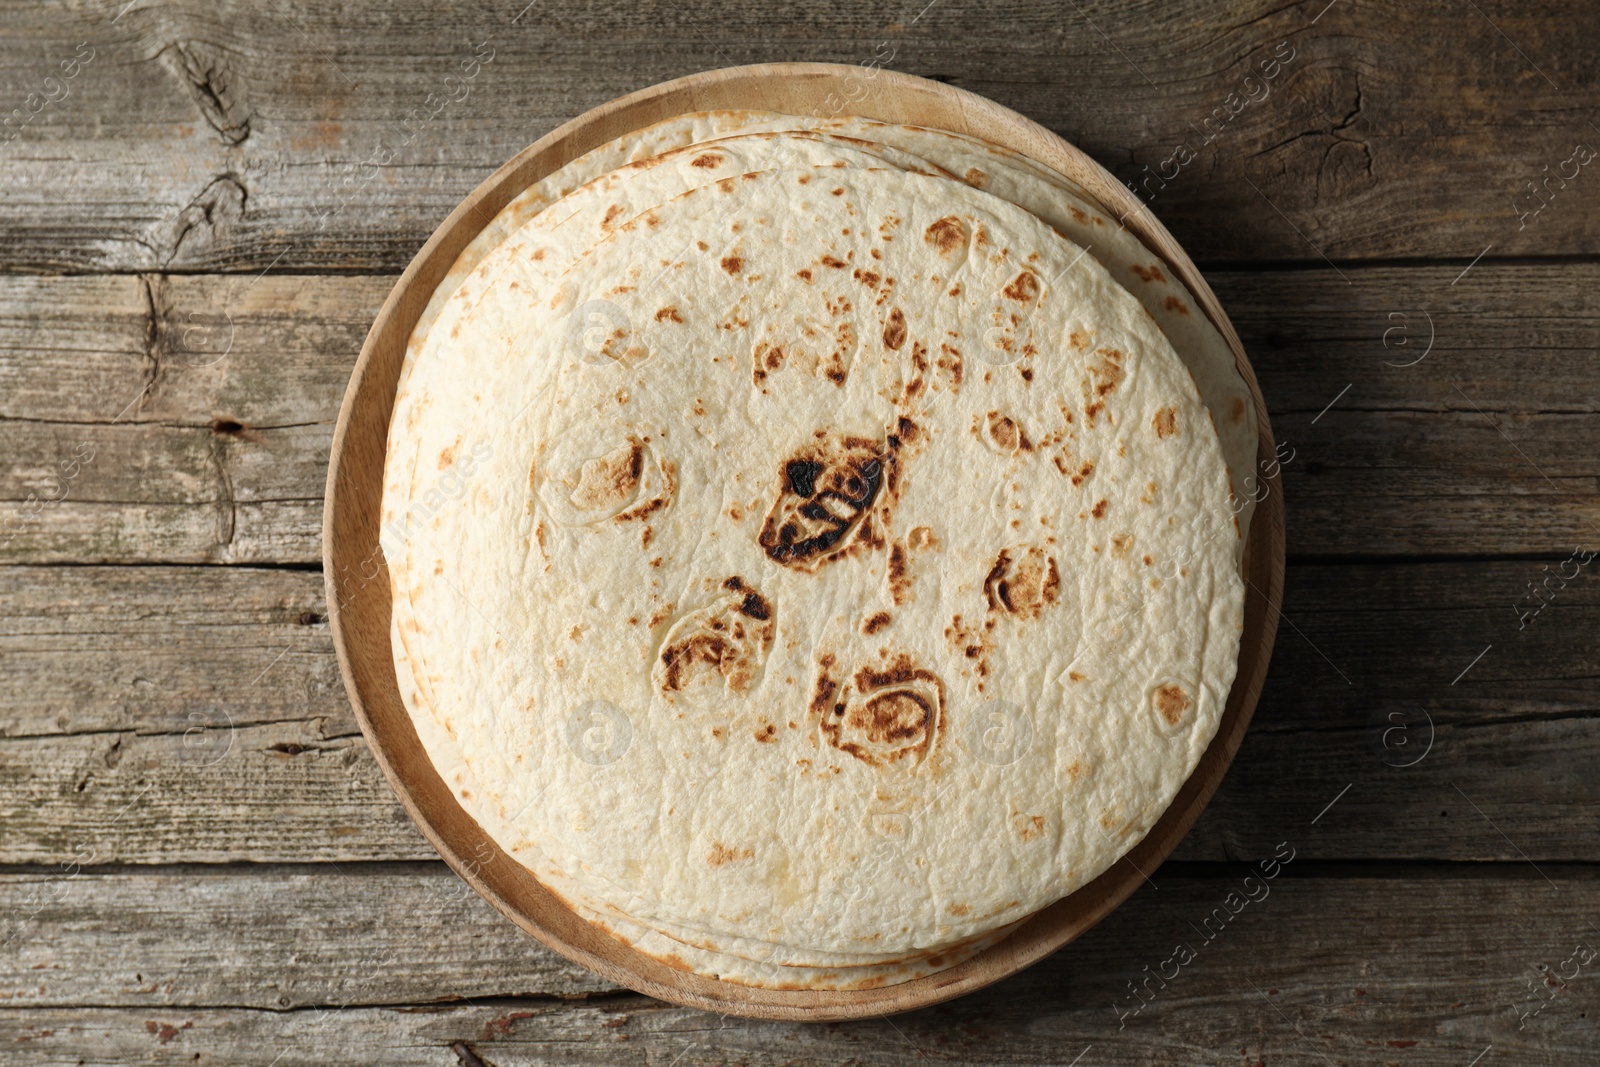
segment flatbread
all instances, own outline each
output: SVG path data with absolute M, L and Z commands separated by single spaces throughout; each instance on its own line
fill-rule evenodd
M 1094 263 L 1022 211 L 937 177 L 853 169 L 831 175 L 779 170 L 689 192 L 623 227 L 580 260 L 556 295 L 468 319 L 450 375 L 482 390 L 459 406 L 419 405 L 419 424 L 496 428 L 477 486 L 411 538 L 424 564 L 411 570 L 416 648 L 434 708 L 503 812 L 537 821 L 528 835 L 593 892 L 632 916 L 748 938 L 852 950 L 911 951 L 990 931 L 1086 882 L 1147 830 L 1208 742 L 1233 672 L 1240 584 L 1218 519 L 1229 497 L 1225 469 L 1190 377 L 1136 303 Z M 837 473 L 875 460 L 907 474 L 850 520 L 849 549 L 775 562 L 760 533 L 805 487 L 779 484 L 792 461 Z M 766 576 L 785 648 L 718 660 L 710 688 L 659 656 L 746 605 L 731 568 Z M 632 740 L 612 772 L 575 754 L 562 725 L 600 700 L 624 714 Z M 804 709 L 778 740 L 729 744 L 699 731 L 736 688 L 751 707 Z M 561 317 L 591 299 L 618 306 L 627 327 L 599 363 L 562 347 Z M 1020 701 L 1028 704 L 1025 751 L 1002 767 L 972 754 Z M 666 576 L 678 602 L 637 640 L 616 614 Z M 942 338 L 1025 353 L 958 384 Z M 937 546 L 974 572 L 967 580 L 918 585 L 914 559 Z M 889 734 L 918 706 L 929 712 L 913 741 L 889 743 L 856 711 L 895 707 Z M 887 624 L 864 641 L 876 615 L 837 626 L 829 608 L 896 599 Z M 616 536 L 652 529 L 659 574 L 641 573 Z M 677 233 L 717 237 L 679 261 L 668 252 L 659 283 L 642 275 Z M 806 308 L 792 307 L 803 272 L 842 271 Z M 841 726 L 806 719 L 827 689 L 848 699 Z M 773 808 L 724 805 L 731 775 L 738 791 L 777 789 Z M 750 509 L 736 519 L 710 498 L 751 484 Z M 1163 580 L 1139 560 L 1137 547 L 1186 562 Z M 888 453 L 902 408 L 929 420 Z M 919 496 L 915 473 L 954 482 L 954 496 Z M 852 343 L 826 346 L 805 331 L 843 323 Z M 694 816 L 645 809 L 671 796 L 693 797 Z M 829 811 L 826 796 L 902 809 Z M 974 483 L 978 455 L 1001 464 L 1003 476 Z M 1055 512 L 1042 508 L 1045 464 L 1054 469 Z M 948 862 L 955 843 L 995 862 Z M 584 821 L 588 804 L 608 812 L 603 835 Z M 636 427 L 610 447 L 620 409 Z M 433 455 L 447 470 L 466 435 Z M 627 506 L 609 511 L 620 469 Z M 968 604 L 972 635 L 949 607 Z

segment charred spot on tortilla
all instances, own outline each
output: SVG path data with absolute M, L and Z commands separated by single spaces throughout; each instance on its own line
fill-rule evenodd
M 658 461 L 659 472 L 664 483 L 653 497 L 640 503 L 635 504 L 615 516 L 614 521 L 619 523 L 644 519 L 669 506 L 674 498 L 677 490 L 677 467 L 674 462 L 661 457 Z
M 936 674 L 916 666 L 909 656 L 900 654 L 883 669 L 863 667 L 842 687 L 824 672 L 820 677 L 811 710 L 818 716 L 821 734 L 829 745 L 871 767 L 885 767 L 907 760 L 914 766 L 925 761 L 942 729 L 943 684 Z
M 858 437 L 825 435 L 794 453 L 780 468 L 780 489 L 757 540 L 773 562 L 809 571 L 842 552 L 847 536 L 858 526 L 877 499 L 885 481 L 886 451 L 880 442 Z
M 990 611 L 1022 618 L 1037 618 L 1045 607 L 1059 601 L 1061 581 L 1056 562 L 1043 548 L 1035 545 L 1022 545 L 1001 550 L 985 579 L 984 590 Z
M 736 576 L 722 582 L 723 594 L 711 603 L 682 617 L 667 630 L 652 673 L 652 679 L 660 693 L 672 700 L 673 695 L 713 684 L 720 679 L 726 692 L 736 695 L 746 695 L 757 681 L 774 638 L 775 628 L 771 603 Z
M 739 613 L 756 620 L 767 621 L 772 617 L 772 606 L 758 591 L 746 585 L 740 577 L 732 576 L 722 583 L 723 588 L 729 591 L 743 594 L 743 598 L 737 609 Z

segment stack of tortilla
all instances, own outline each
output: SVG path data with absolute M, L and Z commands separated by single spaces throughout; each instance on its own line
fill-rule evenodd
M 391 420 L 381 539 L 393 592 L 392 644 L 402 697 L 430 758 L 467 812 L 578 915 L 670 966 L 746 985 L 791 989 L 870 989 L 939 972 L 996 943 L 1028 916 L 1090 882 L 1138 842 L 1164 811 L 1214 735 L 1233 680 L 1242 621 L 1241 553 L 1251 517 L 1257 416 L 1228 346 L 1169 268 L 1073 183 L 1025 158 L 965 135 L 854 119 L 721 111 L 679 117 L 603 145 L 518 195 L 462 253 L 415 328 Z

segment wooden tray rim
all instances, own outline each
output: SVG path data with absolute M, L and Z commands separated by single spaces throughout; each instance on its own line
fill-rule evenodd
M 408 814 L 449 865 L 483 897 L 542 944 L 611 981 L 656 998 L 704 1010 L 763 1019 L 826 1021 L 870 1018 L 937 1004 L 1007 978 L 1067 944 L 1114 910 L 1173 850 L 1210 799 L 1242 741 L 1263 685 L 1276 634 L 1284 575 L 1284 510 L 1271 429 L 1257 380 L 1235 332 L 1209 286 L 1175 240 L 1130 191 L 1079 149 L 1021 115 L 967 91 L 891 70 L 825 63 L 770 63 L 711 70 L 657 84 L 603 104 L 554 129 L 493 173 L 446 218 L 409 264 L 375 318 L 350 379 L 335 428 L 327 480 L 324 519 L 324 572 L 330 629 L 352 708 L 380 768 Z M 1181 278 L 1232 347 L 1259 414 L 1258 477 L 1264 490 L 1249 535 L 1245 616 L 1238 671 L 1217 734 L 1173 802 L 1140 844 L 1093 883 L 1033 915 L 1006 940 L 948 971 L 870 991 L 759 990 L 674 969 L 630 948 L 578 918 L 494 843 L 461 808 L 424 753 L 400 701 L 388 645 L 388 579 L 376 541 L 386 431 L 405 343 L 429 295 L 462 248 L 511 198 L 536 179 L 605 141 L 679 113 L 724 108 L 787 110 L 774 102 L 830 89 L 851 99 L 836 113 L 969 132 L 1014 149 L 1077 181 L 1140 236 Z M 927 109 L 945 116 L 943 124 L 920 120 Z M 364 490 L 361 477 L 375 466 L 376 476 Z

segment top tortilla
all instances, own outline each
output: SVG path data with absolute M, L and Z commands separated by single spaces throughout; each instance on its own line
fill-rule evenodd
M 421 404 L 417 431 L 494 427 L 494 445 L 463 499 L 412 535 L 413 638 L 433 704 L 494 803 L 563 869 L 627 914 L 753 939 L 885 953 L 950 942 L 1022 916 L 1089 880 L 1148 830 L 1209 741 L 1232 679 L 1241 593 L 1226 534 L 1227 470 L 1192 381 L 1144 310 L 1091 259 L 1019 209 L 937 177 L 853 169 L 804 185 L 805 172 L 775 171 L 689 192 L 619 229 L 580 260 L 548 302 L 484 295 L 496 312 L 466 321 L 449 374 L 478 390 L 455 406 Z M 621 311 L 622 335 L 607 353 L 563 350 L 562 317 L 598 299 Z M 632 739 L 615 760 L 599 764 L 573 748 L 570 726 L 598 714 Z M 782 522 L 830 491 L 822 526 L 847 518 L 847 537 L 807 526 L 785 544 Z M 963 377 L 939 346 L 1024 354 Z M 706 634 L 744 619 L 746 649 L 706 658 Z M 846 484 L 876 461 L 886 480 L 858 512 Z M 658 283 L 642 267 L 693 234 L 708 246 L 664 262 Z M 1030 739 L 1002 766 L 991 758 L 1006 730 Z M 442 471 L 455 463 L 455 440 L 433 454 Z

